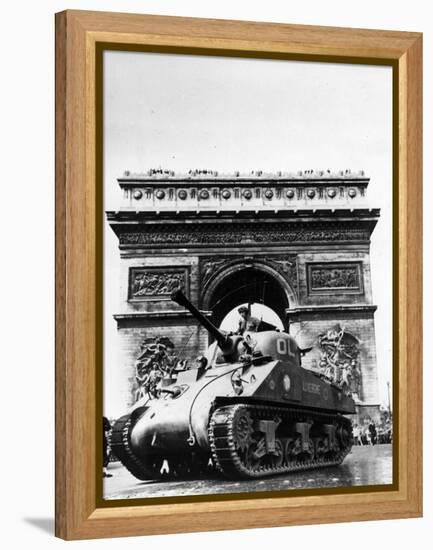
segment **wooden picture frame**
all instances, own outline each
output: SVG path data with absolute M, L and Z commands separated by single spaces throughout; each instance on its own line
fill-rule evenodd
M 56 15 L 56 535 L 64 539 L 76 539 L 292 525 L 415 517 L 422 515 L 422 394 L 421 347 L 422 236 L 422 37 L 420 33 L 289 25 L 81 11 L 66 11 Z M 389 491 L 360 490 L 286 496 L 245 498 L 233 495 L 223 500 L 204 498 L 195 501 L 124 506 L 101 506 L 97 494 L 96 472 L 100 471 L 99 448 L 101 392 L 97 385 L 101 356 L 99 345 L 101 340 L 100 315 L 102 299 L 98 290 L 101 256 L 101 231 L 96 212 L 100 205 L 96 190 L 101 167 L 96 161 L 102 138 L 95 99 L 98 80 L 97 58 L 106 43 L 121 44 L 125 48 L 151 49 L 213 55 L 342 62 L 387 65 L 393 68 L 394 105 L 394 181 L 398 190 L 394 253 L 394 267 L 396 276 L 394 346 L 395 359 L 394 414 L 398 428 L 394 449 L 396 479 Z

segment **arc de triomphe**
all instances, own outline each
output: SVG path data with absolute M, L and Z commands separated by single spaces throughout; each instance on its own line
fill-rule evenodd
M 123 392 L 126 407 L 132 403 L 135 387 L 135 361 L 144 337 L 168 336 L 185 357 L 193 358 L 203 352 L 209 342 L 208 335 L 185 310 L 170 300 L 170 291 L 180 284 L 194 304 L 218 325 L 232 308 L 248 301 L 261 302 L 273 309 L 289 332 L 297 338 L 300 347 L 314 347 L 303 359 L 303 366 L 313 369 L 325 368 L 327 362 L 338 361 L 355 369 L 358 375 L 355 385 L 359 417 L 379 418 L 379 406 L 374 317 L 376 307 L 372 302 L 370 267 L 370 239 L 381 212 L 367 207 L 366 197 L 369 180 L 362 172 L 323 172 L 223 174 L 207 170 L 197 170 L 181 175 L 165 170 L 151 170 L 145 174 L 125 174 L 118 181 L 124 196 L 121 209 L 106 213 L 109 224 L 118 237 L 121 267 L 120 277 L 121 307 L 115 316 L 118 330 L 119 346 L 118 368 L 125 371 Z M 335 357 L 332 344 L 345 342 L 339 357 Z

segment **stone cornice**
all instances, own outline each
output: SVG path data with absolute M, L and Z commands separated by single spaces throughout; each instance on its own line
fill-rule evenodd
M 339 178 L 303 179 L 299 178 L 287 179 L 271 179 L 269 178 L 260 180 L 248 178 L 230 179 L 205 180 L 189 179 L 157 180 L 149 179 L 118 179 L 119 186 L 123 189 L 137 188 L 141 189 L 146 188 L 156 188 L 167 189 L 171 187 L 176 189 L 183 188 L 189 189 L 194 188 L 198 189 L 215 187 L 220 188 L 233 188 L 237 187 L 260 188 L 264 190 L 274 187 L 279 188 L 287 187 L 291 188 L 320 187 L 344 187 L 353 186 L 361 188 L 365 190 L 369 183 L 369 178 L 354 178 L 349 179 L 345 178 Z
M 353 173 L 347 170 L 336 173 L 309 170 L 297 173 L 282 173 L 270 174 L 259 171 L 248 174 L 219 174 L 210 170 L 202 171 L 192 171 L 188 174 L 177 175 L 173 172 L 160 170 L 142 174 L 128 174 L 117 180 L 123 192 L 123 206 L 143 211 L 180 210 L 231 210 L 241 208 L 253 208 L 262 209 L 340 207 L 358 207 L 366 204 L 366 190 L 370 180 L 363 172 Z
M 358 313 L 363 312 L 373 314 L 377 309 L 377 305 L 369 304 L 352 304 L 336 305 L 330 304 L 332 305 L 317 305 L 299 306 L 295 308 L 290 308 L 286 309 L 286 314 L 291 321 L 296 317 L 302 316 L 303 314 L 312 315 L 310 314 L 343 313 Z
M 175 320 L 181 318 L 189 318 L 194 319 L 191 313 L 185 310 L 172 310 L 168 311 L 130 312 L 118 314 L 114 314 L 113 317 L 118 323 L 121 322 L 147 320 L 157 320 L 155 319 L 166 320 L 173 319 Z M 212 312 L 203 310 L 199 311 L 206 317 L 212 317 Z
M 255 210 L 251 209 L 233 210 L 202 210 L 193 212 L 184 210 L 174 211 L 168 210 L 156 211 L 139 211 L 132 209 L 124 209 L 117 211 L 107 211 L 106 215 L 109 222 L 139 222 L 164 221 L 164 223 L 180 221 L 185 219 L 199 223 L 230 222 L 228 223 L 247 221 L 253 222 L 264 221 L 268 222 L 285 220 L 290 221 L 313 221 L 319 219 L 325 221 L 366 220 L 377 221 L 380 215 L 380 209 L 376 208 L 325 208 L 315 209 L 279 209 Z

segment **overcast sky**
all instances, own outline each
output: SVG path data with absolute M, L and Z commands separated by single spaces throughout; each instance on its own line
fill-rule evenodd
M 392 102 L 392 73 L 389 67 L 285 61 L 206 57 L 126 52 L 104 52 L 104 210 L 119 209 L 121 197 L 116 179 L 126 170 L 142 173 L 152 167 L 161 167 L 178 171 L 187 171 L 192 168 L 207 168 L 222 171 L 249 171 L 254 169 L 268 171 L 294 171 L 306 169 L 363 169 L 371 179 L 368 192 L 371 206 L 381 208 L 381 217 L 373 234 L 371 249 L 373 299 L 378 308 L 375 318 L 381 402 L 387 403 L 386 381 L 391 379 L 391 347 L 392 325 L 391 296 Z M 116 237 L 106 223 L 104 234 L 105 285 L 104 310 L 105 397 L 107 414 L 121 414 L 115 401 L 116 373 L 115 354 L 116 328 L 112 315 L 119 310 L 118 283 L 119 254 Z

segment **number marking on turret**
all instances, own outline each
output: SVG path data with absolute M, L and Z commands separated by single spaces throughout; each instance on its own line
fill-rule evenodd
M 277 352 L 282 355 L 287 355 L 292 357 L 296 357 L 294 352 L 291 348 L 292 344 L 292 340 L 282 338 L 278 338 L 276 342 L 276 344 Z

